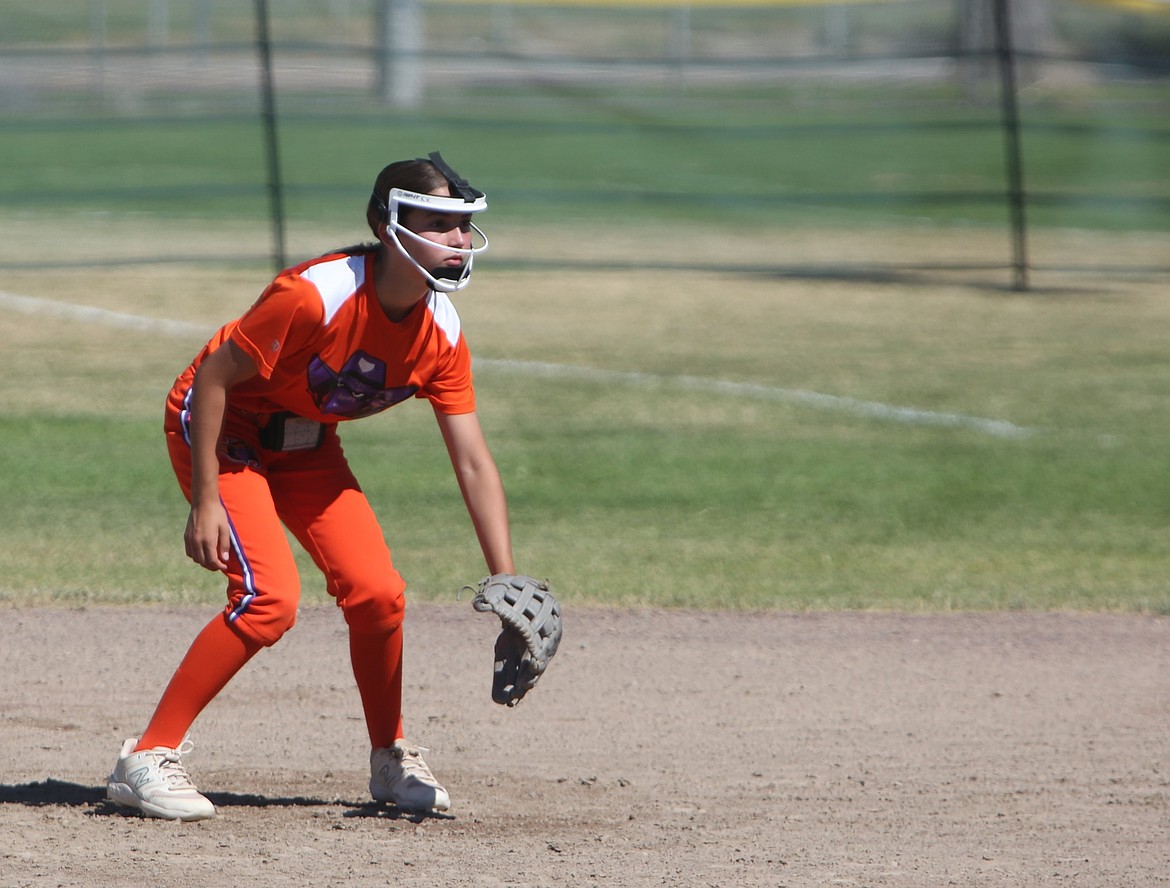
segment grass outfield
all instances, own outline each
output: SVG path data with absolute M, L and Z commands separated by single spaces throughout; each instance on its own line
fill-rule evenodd
M 912 225 L 928 218 L 933 225 L 1003 225 L 1008 219 L 1002 133 L 992 108 L 966 106 L 954 97 L 928 95 L 897 116 L 868 110 L 864 98 L 851 97 L 842 111 L 794 109 L 776 97 L 764 103 L 732 92 L 691 98 L 686 105 L 628 110 L 587 96 L 560 96 L 551 110 L 539 96 L 473 100 L 424 114 L 405 112 L 388 119 L 340 101 L 328 116 L 290 109 L 279 121 L 284 205 L 289 222 L 347 222 L 365 201 L 375 172 L 390 160 L 442 148 L 448 159 L 490 195 L 494 217 L 512 223 L 562 224 L 565 219 L 624 217 L 661 225 L 684 213 L 727 227 L 757 224 L 760 217 L 793 225 Z M 260 119 L 245 111 L 193 114 L 169 111 L 139 118 L 72 115 L 67 118 L 1 116 L 8 176 L 0 185 L 0 205 L 9 210 L 67 209 L 83 227 L 92 215 L 119 212 L 193 215 L 217 219 L 263 218 L 269 204 Z M 1161 109 L 1117 118 L 1045 108 L 1029 113 L 1022 138 L 1031 226 L 1130 231 L 1167 231 L 1170 194 L 1170 138 Z M 13 258 L 0 246 L 0 262 Z
M 1025 296 L 931 283 L 805 281 L 658 272 L 554 273 L 495 269 L 485 260 L 472 289 L 456 298 L 477 359 L 481 413 L 510 494 L 518 566 L 553 580 L 569 603 L 796 609 L 1074 609 L 1168 613 L 1170 482 L 1163 466 L 1170 384 L 1163 335 L 1170 311 L 1160 285 L 1113 281 Z M 0 446 L 5 470 L 0 475 L 0 601 L 17 604 L 220 601 L 220 580 L 186 561 L 180 537 L 187 512 L 167 463 L 159 429 L 164 391 L 213 326 L 245 307 L 267 279 L 268 269 L 171 267 L 7 273 L 2 291 L 193 324 L 191 334 L 120 329 L 107 323 L 0 307 Z M 383 522 L 398 564 L 419 598 L 445 598 L 484 569 L 428 408 L 415 402 L 342 429 L 346 448 Z M 305 595 L 323 599 L 319 576 L 303 561 Z M 1002 435 L 981 420 L 1000 420 L 1028 433 Z M 558 372 L 503 363 L 507 358 L 558 365 Z
M 785 110 L 764 119 L 710 110 L 695 117 L 631 123 L 617 119 L 579 119 L 599 110 L 568 105 L 566 120 L 481 115 L 399 116 L 388 139 L 379 119 L 355 115 L 324 118 L 293 114 L 281 120 L 282 172 L 289 220 L 346 220 L 366 197 L 374 174 L 388 160 L 439 148 L 497 201 L 500 218 L 512 222 L 620 212 L 649 222 L 699 212 L 711 220 L 742 225 L 766 212 L 775 221 L 798 223 L 846 218 L 850 225 L 915 221 L 1001 223 L 1006 220 L 1003 136 L 993 118 L 959 110 L 893 122 L 861 111 L 844 117 L 795 117 Z M 7 121 L 3 125 L 10 185 L 0 188 L 0 199 L 13 208 L 65 205 L 75 212 L 102 212 L 112 206 L 131 212 L 182 213 L 229 219 L 264 211 L 268 187 L 259 127 L 254 117 L 227 118 L 70 119 L 66 121 Z M 1116 132 L 1100 121 L 1074 121 L 1048 112 L 1036 115 L 1024 135 L 1027 187 L 1035 196 L 1029 211 L 1032 225 L 1165 231 L 1170 168 L 1162 118 L 1121 122 Z M 338 142 L 353 146 L 343 165 L 333 159 Z M 528 133 L 518 151 L 516 129 Z

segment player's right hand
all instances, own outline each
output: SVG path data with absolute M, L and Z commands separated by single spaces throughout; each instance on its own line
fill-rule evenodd
M 214 571 L 226 570 L 230 554 L 230 528 L 226 512 L 220 502 L 216 501 L 208 506 L 192 506 L 184 534 L 185 549 L 188 557 L 206 569 Z

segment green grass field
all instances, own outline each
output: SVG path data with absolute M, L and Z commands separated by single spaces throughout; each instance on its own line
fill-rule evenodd
M 378 116 L 287 113 L 280 123 L 286 210 L 292 220 L 350 218 L 354 204 L 364 201 L 372 176 L 389 159 L 441 148 L 495 198 L 501 218 L 514 222 L 612 215 L 658 223 L 679 213 L 698 214 L 722 226 L 751 224 L 760 217 L 796 225 L 846 220 L 846 224 L 909 224 L 926 217 L 938 224 L 1003 224 L 1007 218 L 1002 137 L 993 109 L 953 107 L 947 111 L 901 112 L 896 120 L 851 105 L 837 112 L 796 112 L 774 97 L 771 112 L 726 96 L 712 96 L 664 116 L 646 111 L 629 120 L 607 103 L 563 96 L 554 113 L 520 111 L 522 99 L 506 109 L 475 101 L 446 113 L 395 115 L 392 128 Z M 16 208 L 68 207 L 71 212 L 126 211 L 218 217 L 262 217 L 267 207 L 267 176 L 258 120 L 245 114 L 209 119 L 196 115 L 120 120 L 94 118 L 1 120 L 8 177 L 0 187 L 0 205 Z M 1165 151 L 1169 134 L 1160 115 L 1120 121 L 1042 111 L 1030 117 L 1024 135 L 1024 165 L 1033 199 L 1029 217 L 1034 225 L 1164 231 L 1170 226 L 1170 152 Z M 339 142 L 348 146 L 342 161 L 335 150 Z
M 480 367 L 481 411 L 510 492 L 520 568 L 550 577 L 571 603 L 792 609 L 893 608 L 914 610 L 1044 608 L 1170 612 L 1167 472 L 1166 243 L 1170 174 L 1164 81 L 1103 76 L 1085 64 L 1027 85 L 1022 93 L 1033 293 L 1011 296 L 1003 150 L 993 81 L 972 97 L 953 76 L 818 76 L 797 65 L 789 77 L 690 80 L 635 72 L 619 89 L 583 74 L 573 79 L 449 77 L 415 112 L 381 108 L 343 48 L 369 44 L 368 19 L 357 14 L 337 32 L 322 28 L 319 4 L 283 8 L 275 36 L 297 60 L 281 84 L 279 124 L 290 261 L 368 237 L 359 221 L 373 176 L 386 161 L 437 149 L 489 194 L 492 247 L 459 305 Z M 219 579 L 187 563 L 180 542 L 186 511 L 166 460 L 159 427 L 163 394 L 212 328 L 246 308 L 271 275 L 266 168 L 251 57 L 251 7 L 216 8 L 213 37 L 233 44 L 225 73 L 179 53 L 149 82 L 96 96 L 85 52 L 62 55 L 53 88 L 41 95 L 35 55 L 12 55 L 29 87 L 1 107 L 0 292 L 198 325 L 197 335 L 122 329 L 101 319 L 27 311 L 0 296 L 0 602 L 218 601 Z M 414 403 L 345 429 L 344 439 L 416 596 L 444 597 L 480 574 L 481 561 L 428 410 Z M 810 51 L 826 18 L 820 7 L 770 17 L 764 34 L 755 12 L 695 11 L 697 55 L 722 42 L 722 59 Z M 631 13 L 636 35 L 607 10 L 526 20 L 554 58 L 565 20 L 578 21 L 595 54 L 665 52 L 669 21 L 660 11 Z M 853 29 L 895 60 L 908 26 L 944 34 L 952 9 L 857 10 Z M 91 20 L 18 0 L 9 39 L 85 46 Z M 491 33 L 490 10 L 431 9 L 435 44 L 458 56 L 448 20 Z M 110 46 L 142 43 L 142 4 L 106 4 Z M 116 53 L 107 59 L 111 84 L 135 68 Z M 192 32 L 191 9 L 176 7 L 173 35 Z M 557 366 L 557 373 L 491 363 L 510 358 Z M 321 584 L 305 560 L 305 594 L 321 597 Z M 989 421 L 1011 423 L 1028 434 L 998 437 Z M 327 32 L 346 45 L 304 47 Z M 335 88 L 303 71 L 342 74 Z
M 713 274 L 643 272 L 551 273 L 495 270 L 488 260 L 458 304 L 476 355 L 482 416 L 509 489 L 518 562 L 523 570 L 550 577 L 571 603 L 802 609 L 1077 609 L 1168 613 L 1170 481 L 1163 467 L 1170 386 L 1163 334 L 1170 310 L 1158 285 L 1103 280 L 1027 296 L 947 284 L 769 280 Z M 218 602 L 220 580 L 189 563 L 181 550 L 186 507 L 170 473 L 159 430 L 163 393 L 204 337 L 141 332 L 2 308 L 0 324 L 7 346 L 0 354 L 0 503 L 0 600 L 11 603 Z M 482 572 L 482 562 L 427 407 L 413 402 L 344 429 L 343 439 L 417 598 L 445 598 Z M 258 267 L 200 269 L 175 267 L 8 274 L 0 290 L 211 326 L 246 306 L 270 272 Z M 854 402 L 792 401 L 795 390 L 923 411 L 918 421 L 869 415 Z M 1031 433 L 1002 438 L 975 426 L 932 425 L 927 417 L 941 414 L 1007 421 Z M 560 365 L 559 374 L 492 362 L 511 358 Z M 318 575 L 303 561 L 305 595 L 323 599 Z
M 426 40 L 436 71 L 424 70 L 425 96 L 415 108 L 388 107 L 376 97 L 369 9 L 360 4 L 348 15 L 299 1 L 274 10 L 277 124 L 286 209 L 292 222 L 347 222 L 385 162 L 439 148 L 492 197 L 494 217 L 516 224 L 621 217 L 659 225 L 682 213 L 727 226 L 767 222 L 794 225 L 1005 225 L 1007 218 L 1004 138 L 998 81 L 993 75 L 967 76 L 955 52 L 952 4 L 878 4 L 849 11 L 859 45 L 838 56 L 823 43 L 824 8 L 695 9 L 690 62 L 667 65 L 671 14 L 662 9 L 523 8 L 511 21 L 513 47 L 502 45 L 497 11 L 492 7 L 428 5 Z M 192 9 L 175 7 L 168 44 L 146 47 L 142 4 L 114 0 L 104 3 L 112 55 L 102 64 L 77 51 L 86 46 L 90 19 L 22 1 L 13 4 L 10 37 L 60 50 L 55 81 L 41 88 L 35 54 L 13 53 L 14 87 L 0 108 L 5 176 L 0 183 L 0 207 L 9 211 L 132 212 L 211 218 L 264 218 L 269 183 L 249 6 L 218 8 L 209 23 L 218 39 L 210 55 L 191 57 Z M 1165 232 L 1170 226 L 1170 135 L 1164 71 L 1137 69 L 1123 78 L 1075 56 L 1079 30 L 1069 25 L 1065 60 L 1021 77 L 1022 157 L 1032 225 Z M 476 75 L 443 73 L 450 58 L 474 64 Z

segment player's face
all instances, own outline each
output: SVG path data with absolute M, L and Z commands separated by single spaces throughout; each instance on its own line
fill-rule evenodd
M 445 185 L 425 195 L 402 189 L 390 189 L 387 203 L 389 220 L 379 234 L 384 243 L 425 279 L 432 289 L 445 292 L 453 292 L 463 289 L 469 282 L 474 256 L 488 248 L 488 238 L 472 220 L 473 215 L 486 209 L 486 201 L 481 193 L 472 201 L 465 197 L 453 198 Z M 480 242 L 478 247 L 473 244 L 477 238 Z
M 412 208 L 408 218 L 404 220 L 404 225 L 423 239 L 426 243 L 407 237 L 405 247 L 420 265 L 438 276 L 444 271 L 457 273 L 467 261 L 466 254 L 456 253 L 453 249 L 465 250 L 471 248 L 471 214 L 437 212 L 419 208 Z M 440 196 L 450 196 L 448 189 L 444 187 L 430 193 Z

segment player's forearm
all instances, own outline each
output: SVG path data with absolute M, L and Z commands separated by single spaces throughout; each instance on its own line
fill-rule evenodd
M 473 413 L 448 415 L 436 410 L 436 415 L 465 502 L 490 573 L 514 573 L 506 498 L 499 472 L 483 437 L 477 415 Z
M 193 400 L 190 425 L 192 460 L 192 505 L 196 507 L 218 502 L 218 475 L 219 467 L 217 451 L 226 412 L 229 391 L 236 385 L 255 375 L 256 367 L 251 359 L 230 340 L 206 358 L 197 371 L 193 383 Z
M 202 379 L 197 375 L 195 383 L 190 425 L 192 464 L 192 506 L 198 506 L 218 501 L 218 463 L 217 448 L 222 429 L 227 399 L 226 389 L 215 380 Z
M 489 573 L 511 573 L 515 571 L 511 546 L 509 521 L 505 492 L 497 469 L 493 463 L 459 475 L 459 483 L 487 565 Z

